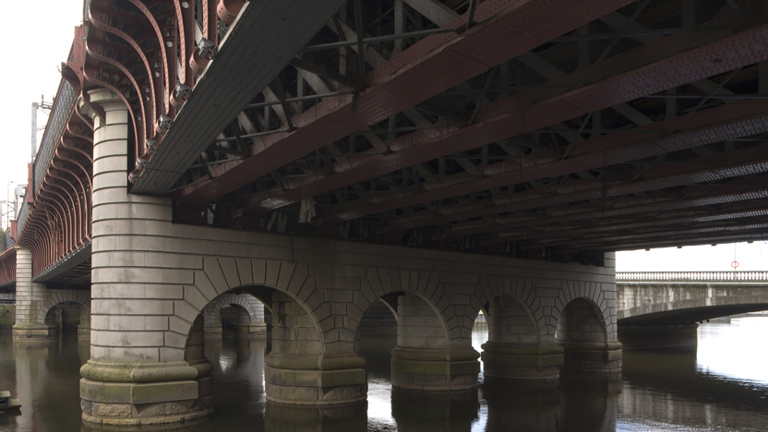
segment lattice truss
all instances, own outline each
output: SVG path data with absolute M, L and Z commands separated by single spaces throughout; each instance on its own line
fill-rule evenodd
M 768 128 L 768 34 L 766 3 L 737 0 L 547 1 L 380 0 L 253 2 L 92 0 L 90 23 L 76 39 L 68 75 L 76 87 L 107 86 L 122 94 L 132 110 L 135 145 L 131 177 L 133 192 L 174 196 L 176 222 L 245 229 L 327 236 L 356 240 L 560 260 L 589 260 L 590 251 L 763 239 L 766 235 L 768 149 L 764 136 Z

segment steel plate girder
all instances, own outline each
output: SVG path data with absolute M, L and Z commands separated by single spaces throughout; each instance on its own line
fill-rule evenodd
M 430 146 L 443 147 L 468 140 L 481 145 L 540 128 L 639 97 L 764 60 L 768 57 L 768 25 L 762 25 L 713 43 L 638 69 L 550 99 L 523 106 L 513 104 L 514 96 L 498 104 L 497 115 L 489 118 L 482 118 L 478 124 L 447 134 L 446 138 L 429 142 Z M 656 142 L 621 150 L 597 152 L 587 146 L 575 146 L 570 158 L 562 161 L 522 170 L 515 161 L 491 165 L 486 170 L 486 178 L 476 180 L 472 177 L 459 175 L 426 183 L 413 192 L 400 194 L 372 205 L 360 203 L 357 207 L 326 215 L 330 218 L 347 220 L 409 206 L 522 182 L 572 173 L 638 159 L 700 144 L 667 138 L 668 142 L 661 146 Z M 624 134 L 620 136 L 609 136 L 600 142 L 605 148 L 617 147 L 636 138 Z M 654 124 L 637 130 L 648 130 L 647 140 L 667 135 L 669 129 L 660 132 Z M 738 126 L 754 130 L 751 134 L 762 132 L 765 126 L 755 128 L 751 121 Z M 723 132 L 713 128 L 709 134 L 719 135 Z M 690 121 L 683 125 L 690 129 Z
M 490 165 L 486 171 L 492 173 L 487 178 L 477 179 L 466 176 L 463 182 L 459 175 L 446 179 L 452 183 L 441 182 L 434 186 L 426 185 L 422 190 L 389 195 L 386 201 L 324 216 L 328 218 L 351 219 L 430 201 L 458 196 L 479 191 L 594 169 L 598 169 L 615 164 L 633 161 L 662 154 L 768 131 L 768 111 L 764 102 L 744 101 L 737 104 L 732 104 L 722 109 L 717 108 L 701 111 L 680 128 L 681 132 L 667 136 L 666 131 L 647 126 L 649 134 L 610 135 L 594 140 L 589 145 L 599 150 L 560 161 L 520 170 L 513 162 Z
M 604 249 L 607 244 L 620 246 L 624 244 L 629 244 L 652 241 L 672 241 L 687 244 L 692 240 L 699 240 L 704 236 L 716 234 L 723 235 L 750 235 L 754 236 L 751 240 L 768 235 L 768 224 L 764 223 L 753 223 L 751 224 L 731 224 L 721 227 L 715 226 L 711 226 L 700 228 L 694 227 L 687 229 L 682 229 L 678 230 L 673 233 L 651 233 L 647 236 L 637 235 L 620 236 L 589 239 L 582 241 L 576 240 L 569 242 L 563 242 L 562 246 L 578 250 L 591 249 L 598 247 Z
M 221 44 L 215 60 L 211 62 L 198 80 L 189 98 L 176 116 L 172 125 L 161 141 L 147 168 L 131 190 L 132 193 L 161 195 L 167 193 L 187 169 L 249 102 L 271 82 L 290 60 L 322 27 L 343 4 L 345 0 L 283 0 L 271 1 L 247 2 Z
M 486 71 L 491 67 L 508 60 L 624 5 L 626 0 L 573 1 L 541 0 L 536 1 L 488 0 L 476 6 L 475 25 L 463 33 L 446 33 L 428 37 L 378 67 L 368 74 L 366 81 L 371 84 L 356 100 L 350 95 L 329 98 L 292 119 L 298 130 L 269 136 L 253 147 L 251 157 L 242 161 L 223 163 L 213 171 L 214 179 L 184 188 L 179 197 L 182 202 L 207 202 L 222 196 L 299 158 L 367 126 L 381 121 Z M 448 27 L 457 28 L 465 23 L 466 18 L 462 16 L 448 23 Z
M 768 199 L 759 199 L 735 203 L 729 203 L 726 208 L 713 210 L 707 207 L 696 207 L 689 209 L 683 209 L 670 213 L 641 213 L 625 215 L 618 219 L 575 223 L 569 226 L 558 224 L 547 229 L 534 232 L 504 233 L 504 240 L 513 241 L 523 239 L 527 242 L 534 241 L 538 244 L 545 244 L 549 241 L 560 242 L 569 237 L 579 239 L 604 236 L 618 236 L 630 233 L 635 234 L 635 230 L 644 229 L 666 230 L 671 235 L 678 229 L 674 226 L 711 223 L 722 224 L 726 221 L 734 221 L 746 219 L 753 221 L 761 222 L 768 213 Z
M 570 208 L 558 212 L 545 218 L 540 217 L 514 218 L 499 219 L 494 223 L 489 224 L 485 222 L 454 227 L 450 232 L 454 234 L 465 235 L 508 231 L 512 230 L 537 226 L 558 224 L 590 219 L 603 219 L 648 212 L 669 211 L 703 206 L 738 202 L 764 198 L 768 197 L 768 189 L 765 185 L 768 180 L 768 176 L 764 175 L 757 177 L 743 179 L 702 187 L 684 199 L 653 200 L 649 199 L 637 199 L 633 202 L 628 202 L 621 207 L 603 210 L 599 210 L 579 208 Z M 502 238 L 505 234 L 499 234 L 498 238 Z
M 684 161 L 679 165 L 666 165 L 658 169 L 649 171 L 643 175 L 644 181 L 625 183 L 612 182 L 607 185 L 593 186 L 588 184 L 572 186 L 570 192 L 565 184 L 559 188 L 564 191 L 556 196 L 550 191 L 532 190 L 510 195 L 503 195 L 466 205 L 460 205 L 440 208 L 436 211 L 426 211 L 393 219 L 388 222 L 392 225 L 410 228 L 422 226 L 434 226 L 466 219 L 537 208 L 555 206 L 579 201 L 641 193 L 656 190 L 718 180 L 743 175 L 754 174 L 768 171 L 768 149 L 745 149 L 728 154 L 721 154 Z M 731 112 L 730 108 L 741 109 L 737 104 L 710 109 L 696 114 L 710 118 Z M 742 138 L 741 133 L 748 131 L 735 127 L 728 139 Z M 752 106 L 757 110 L 752 113 L 744 112 L 749 119 L 753 114 L 763 112 L 758 106 Z M 740 163 L 728 164 L 728 160 L 740 160 Z M 709 144 L 701 141 L 700 145 Z
M 703 237 L 699 235 L 695 235 L 684 238 L 672 238 L 666 237 L 662 239 L 654 239 L 644 242 L 616 244 L 615 246 L 611 245 L 611 251 L 646 249 L 654 248 L 677 247 L 684 245 L 688 246 L 716 244 L 725 244 L 752 241 L 768 240 L 768 232 L 759 232 L 757 233 L 728 233 L 718 236 L 709 236 Z M 581 251 L 607 251 L 606 244 L 579 247 Z
M 332 165 L 334 174 L 306 176 L 283 185 L 289 189 L 276 188 L 251 199 L 249 206 L 270 210 L 400 169 L 429 161 L 451 153 L 466 151 L 509 136 L 531 131 L 539 127 L 558 123 L 594 110 L 601 109 L 676 85 L 691 78 L 688 68 L 696 70 L 695 74 L 700 78 L 721 72 L 720 63 L 685 64 L 699 53 L 692 51 L 708 43 L 715 43 L 720 39 L 733 34 L 729 30 L 699 32 L 695 39 L 686 34 L 672 36 L 617 56 L 602 63 L 591 75 L 599 83 L 569 92 L 560 89 L 577 85 L 585 75 L 585 69 L 553 80 L 546 86 L 554 89 L 527 91 L 484 106 L 478 113 L 476 126 L 461 125 L 440 127 L 415 132 L 396 139 L 388 146 L 373 149 L 369 154 L 349 157 Z M 731 23 L 733 16 L 728 16 L 717 20 Z M 654 70 L 671 69 L 659 77 Z M 688 58 L 681 60 L 674 57 L 689 52 Z M 498 119 L 505 124 L 500 128 L 495 124 Z M 520 117 L 509 121 L 504 116 Z M 716 47 L 708 46 L 708 49 L 717 51 Z M 739 41 L 730 42 L 735 46 Z

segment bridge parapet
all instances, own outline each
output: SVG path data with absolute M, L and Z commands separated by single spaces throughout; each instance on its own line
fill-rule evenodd
M 741 282 L 762 281 L 768 281 L 768 271 L 685 271 L 683 272 L 617 272 L 616 277 L 617 283 L 626 282 L 728 282 L 737 281 Z

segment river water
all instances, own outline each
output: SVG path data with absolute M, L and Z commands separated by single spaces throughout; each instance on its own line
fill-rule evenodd
M 699 329 L 697 351 L 681 352 L 643 350 L 624 353 L 624 370 L 621 377 L 575 376 L 562 378 L 559 383 L 540 384 L 509 382 L 485 382 L 477 391 L 447 394 L 437 394 L 392 390 L 388 380 L 388 357 L 367 351 L 369 368 L 369 404 L 335 409 L 311 409 L 266 405 L 262 369 L 266 341 L 241 339 L 227 331 L 220 340 L 206 340 L 207 356 L 215 366 L 215 414 L 201 423 L 174 429 L 186 432 L 215 431 L 325 431 L 344 432 L 381 431 L 419 431 L 486 432 L 507 431 L 643 432 L 768 431 L 768 345 L 764 342 L 768 329 L 768 316 L 733 319 L 731 324 L 704 324 Z M 95 430 L 81 426 L 78 393 L 79 368 L 88 358 L 88 344 L 65 338 L 57 344 L 37 345 L 14 345 L 8 333 L 0 336 L 0 389 L 11 391 L 23 404 L 21 416 L 0 415 L 0 431 L 68 432 Z M 487 336 L 485 330 L 476 330 L 472 337 L 477 349 Z

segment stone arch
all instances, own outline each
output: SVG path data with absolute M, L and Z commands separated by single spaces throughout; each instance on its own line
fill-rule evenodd
M 610 337 L 609 330 L 605 324 L 605 319 L 600 308 L 593 299 L 586 297 L 577 297 L 564 305 L 557 323 L 556 341 L 564 348 L 564 356 L 563 371 L 595 372 L 620 372 L 622 364 L 621 344 L 616 340 Z
M 267 305 L 271 302 L 256 287 L 263 287 L 272 289 L 285 295 L 297 303 L 306 313 L 319 333 L 321 328 L 314 312 L 322 302 L 322 295 L 309 299 L 310 294 L 314 294 L 314 278 L 308 278 L 308 265 L 286 261 L 208 256 L 202 258 L 202 268 L 193 272 L 191 284 L 184 286 L 183 299 L 174 301 L 174 315 L 171 319 L 170 331 L 182 335 L 177 345 L 182 354 L 191 326 L 199 314 L 205 314 L 205 307 L 212 302 L 225 305 L 216 299 L 220 297 L 225 301 L 233 290 L 241 289 Z
M 482 306 L 489 305 L 495 298 L 509 297 L 518 301 L 535 326 L 539 342 L 543 342 L 550 335 L 554 338 L 554 328 L 550 329 L 551 325 L 552 307 L 542 304 L 541 297 L 537 295 L 532 279 L 523 277 L 507 276 L 488 276 L 482 275 L 480 279 L 480 283 L 476 290 L 477 303 Z
M 271 307 L 273 318 L 271 352 L 265 358 L 265 376 L 267 399 L 276 402 L 323 404 L 347 403 L 365 400 L 366 388 L 364 360 L 353 353 L 351 338 L 345 340 L 343 320 L 345 309 L 341 315 L 323 290 L 317 289 L 317 277 L 309 277 L 309 264 L 287 261 L 206 256 L 202 260 L 202 269 L 194 271 L 193 283 L 184 287 L 184 299 L 174 302 L 175 321 L 180 324 L 179 333 L 184 334 L 184 344 L 180 345 L 182 352 L 196 335 L 195 324 L 202 321 L 198 318 L 206 305 L 220 295 L 238 289 L 253 295 Z
M 615 289 L 608 290 L 604 288 L 602 283 L 597 282 L 575 281 L 563 280 L 560 288 L 558 297 L 553 309 L 553 314 L 558 322 L 566 305 L 578 298 L 589 300 L 599 317 L 605 328 L 607 341 L 617 340 L 617 324 L 616 319 L 617 311 L 616 294 Z M 554 335 L 555 328 L 550 328 L 550 332 Z
M 453 344 L 453 340 L 459 340 L 463 336 L 468 338 L 471 333 L 471 323 L 466 331 L 467 323 L 464 319 L 464 313 L 457 314 L 455 307 L 451 305 L 450 298 L 444 288 L 440 273 L 436 271 L 417 270 L 393 268 L 367 267 L 365 277 L 361 282 L 360 295 L 355 298 L 355 303 L 360 311 L 359 317 L 374 302 L 391 294 L 401 292 L 413 295 L 425 302 L 442 322 L 448 339 Z M 359 318 L 357 318 L 354 328 L 349 330 L 356 331 Z M 394 313 L 397 318 L 399 313 Z
M 445 288 L 440 272 L 392 268 L 368 267 L 355 301 L 356 308 L 359 312 L 348 329 L 356 331 L 363 313 L 376 301 L 385 301 L 394 313 L 398 325 L 397 344 L 391 352 L 391 383 L 395 387 L 424 390 L 462 390 L 476 387 L 479 369 L 478 354 L 471 346 L 471 327 L 474 319 L 467 317 L 470 306 L 457 306 Z
M 48 290 L 46 301 L 38 310 L 41 315 L 38 322 L 49 323 L 51 311 L 58 305 L 65 304 L 78 304 L 80 307 L 78 331 L 78 340 L 86 340 L 90 339 L 91 320 L 91 295 L 90 290 Z
M 538 345 L 541 341 L 533 314 L 521 299 L 507 294 L 502 294 L 491 299 L 484 307 L 488 323 L 489 337 L 488 342 L 502 344 L 517 344 Z
M 236 327 L 237 332 L 263 336 L 266 335 L 266 324 L 264 321 L 264 308 L 268 306 L 254 296 L 246 293 L 240 293 L 228 292 L 217 297 L 204 308 L 202 313 L 204 317 L 204 327 L 206 335 L 213 335 L 221 332 L 221 318 L 220 313 L 221 309 L 228 307 L 236 307 L 238 316 Z
M 503 293 L 491 298 L 485 306 L 489 334 L 488 341 L 482 345 L 483 351 L 481 357 L 484 364 L 484 376 L 491 377 L 524 380 L 553 380 L 558 378 L 563 359 L 563 349 L 541 335 L 539 325 L 530 307 L 518 296 Z M 522 282 L 519 287 L 504 289 L 497 289 L 496 292 L 514 292 L 519 295 L 530 292 L 531 288 Z
M 590 299 L 582 297 L 578 297 L 570 301 L 562 310 L 558 322 L 556 337 L 557 341 L 563 345 L 585 343 L 602 343 L 607 342 L 607 331 L 601 319 L 601 314 L 597 305 Z

